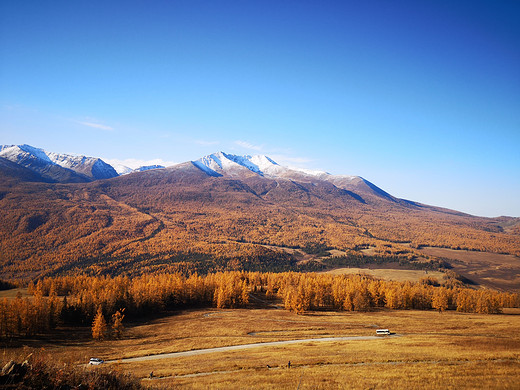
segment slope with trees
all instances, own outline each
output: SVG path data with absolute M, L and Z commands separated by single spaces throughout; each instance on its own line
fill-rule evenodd
M 275 179 L 257 176 L 233 177 L 211 177 L 188 162 L 172 168 L 142 172 L 92 183 L 56 184 L 26 181 L 4 169 L 0 170 L 5 180 L 0 181 L 0 277 L 11 278 L 52 275 L 87 271 L 91 274 L 139 274 L 147 272 L 206 272 L 218 270 L 298 270 L 298 259 L 286 248 L 305 248 L 311 243 L 361 256 L 361 249 L 370 248 L 375 256 L 400 259 L 419 264 L 425 256 L 415 249 L 426 245 L 520 255 L 520 237 L 514 228 L 516 220 L 481 218 L 366 192 L 355 193 L 318 179 L 298 182 L 287 179 Z

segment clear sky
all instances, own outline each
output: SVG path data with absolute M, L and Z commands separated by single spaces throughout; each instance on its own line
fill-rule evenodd
M 293 1 L 289 0 L 81 1 L 1 0 L 0 5 L 0 144 L 30 144 L 47 150 L 121 160 L 184 162 L 219 150 L 237 154 L 267 154 L 282 164 L 362 176 L 395 196 L 485 216 L 520 215 L 520 2 L 516 0 L 482 1 L 433 0 Z

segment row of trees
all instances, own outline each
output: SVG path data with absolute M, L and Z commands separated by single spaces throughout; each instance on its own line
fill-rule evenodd
M 55 292 L 45 297 L 39 293 L 30 298 L 22 298 L 19 293 L 15 299 L 10 300 L 5 297 L 0 303 L 0 337 L 13 336 L 31 336 L 38 333 L 44 333 L 55 327 L 60 323 L 62 318 L 65 299 L 58 297 Z
M 367 311 L 377 308 L 429 310 L 434 309 L 441 311 L 450 309 L 465 312 L 471 312 L 491 314 L 500 312 L 502 307 L 519 307 L 520 299 L 518 294 L 501 293 L 487 290 L 474 290 L 466 288 L 449 288 L 433 285 L 426 279 L 423 283 L 397 282 L 387 282 L 358 275 L 338 276 L 323 274 L 301 274 L 293 273 L 282 280 L 277 289 L 277 295 L 282 297 L 286 309 L 299 313 L 303 313 L 309 310 L 317 310 L 331 308 L 335 310 L 356 311 Z
M 0 336 L 28 336 L 48 331 L 59 324 L 70 325 L 93 325 L 93 338 L 107 337 L 109 328 L 113 336 L 120 337 L 123 317 L 132 318 L 145 317 L 169 310 L 191 307 L 237 308 L 247 306 L 251 296 L 271 300 L 282 300 L 285 308 L 300 314 L 310 310 L 368 311 L 376 308 L 434 310 L 444 311 L 449 309 L 465 312 L 488 313 L 499 313 L 502 307 L 520 307 L 520 295 L 484 290 L 474 290 L 454 285 L 450 288 L 437 286 L 429 278 L 420 283 L 400 282 L 387 282 L 360 275 L 338 275 L 307 273 L 266 273 L 237 271 L 210 274 L 203 276 L 195 274 L 188 276 L 178 274 L 145 275 L 131 279 L 127 277 L 97 277 L 87 276 L 44 278 L 28 287 L 32 297 L 23 299 L 19 296 L 12 300 L 3 299 L 0 303 Z M 108 325 L 106 319 L 112 319 Z

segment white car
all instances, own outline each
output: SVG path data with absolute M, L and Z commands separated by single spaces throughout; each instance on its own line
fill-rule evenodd
M 104 360 L 97 358 L 91 358 L 89 362 L 89 365 L 99 365 L 104 363 Z

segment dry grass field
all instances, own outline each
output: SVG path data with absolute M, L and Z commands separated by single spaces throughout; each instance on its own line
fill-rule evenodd
M 422 278 L 429 277 L 437 279 L 441 284 L 446 278 L 446 274 L 442 272 L 438 271 L 415 270 L 382 268 L 361 268 L 352 267 L 348 268 L 339 268 L 325 272 L 336 275 L 345 274 L 354 274 L 370 275 L 377 279 L 392 281 L 407 282 L 405 281 L 414 282 L 419 282 Z
M 5 298 L 10 299 L 14 299 L 19 294 L 20 294 L 22 298 L 31 297 L 33 296 L 29 294 L 28 295 L 27 288 L 13 288 L 15 289 L 4 290 L 0 290 L 0 299 L 4 299 Z
M 520 284 L 520 259 L 518 256 L 493 253 L 430 247 L 424 247 L 419 250 L 427 255 L 447 259 L 455 271 L 478 284 L 489 288 L 507 291 L 517 291 Z
M 89 337 L 90 329 L 63 330 L 52 337 L 37 341 L 17 340 L 3 346 L 2 361 L 14 358 L 20 359 L 32 352 L 47 355 L 53 362 L 72 364 L 85 364 L 91 356 L 109 360 L 218 347 L 275 341 L 348 336 L 373 336 L 377 327 L 389 328 L 395 335 L 375 338 L 344 341 L 308 342 L 274 346 L 259 346 L 243 350 L 211 352 L 193 356 L 185 356 L 127 363 L 110 363 L 90 369 L 114 369 L 132 373 L 141 378 L 144 385 L 153 388 L 236 388 L 311 389 L 350 388 L 358 389 L 378 388 L 434 389 L 443 388 L 517 388 L 520 375 L 520 309 L 508 309 L 502 315 L 485 315 L 450 312 L 440 313 L 429 311 L 380 311 L 365 313 L 315 312 L 299 316 L 285 310 L 265 309 L 205 310 L 184 311 L 145 323 L 128 325 L 124 339 L 120 340 L 92 341 Z M 152 370 L 155 376 L 151 379 L 147 378 Z

